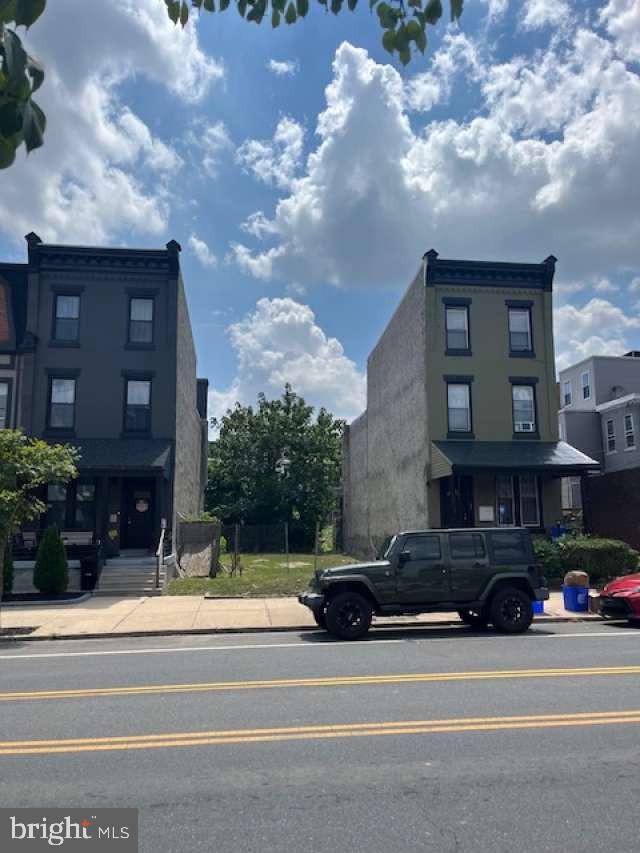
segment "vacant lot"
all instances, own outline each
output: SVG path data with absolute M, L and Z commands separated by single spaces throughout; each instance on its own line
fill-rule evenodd
M 171 581 L 168 587 L 168 595 L 194 595 L 207 593 L 223 597 L 234 596 L 242 597 L 285 596 L 294 595 L 307 588 L 314 569 L 314 554 L 290 554 L 288 569 L 285 554 L 257 554 L 255 555 L 242 555 L 241 560 L 243 568 L 242 574 L 231 577 L 228 573 L 230 562 L 230 555 L 223 555 L 222 562 L 226 569 L 225 573 L 213 579 L 207 578 L 182 578 Z M 356 562 L 353 558 L 347 556 L 322 554 L 317 557 L 317 568 L 325 568 Z

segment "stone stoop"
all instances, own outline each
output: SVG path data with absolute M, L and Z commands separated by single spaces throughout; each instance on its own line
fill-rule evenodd
M 135 553 L 129 554 L 125 551 L 120 557 L 108 559 L 105 563 L 97 586 L 94 592 L 95 596 L 126 597 L 124 596 L 160 596 L 164 587 L 166 572 L 162 569 L 160 575 L 160 588 L 155 588 L 156 556 L 141 553 Z

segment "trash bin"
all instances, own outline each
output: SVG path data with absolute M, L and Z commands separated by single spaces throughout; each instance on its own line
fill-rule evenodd
M 576 612 L 588 612 L 589 602 L 589 587 L 563 585 L 562 589 L 564 602 L 564 607 L 567 611 Z
M 541 601 L 535 600 L 533 602 L 533 611 L 534 615 L 544 614 L 544 601 L 540 600 Z

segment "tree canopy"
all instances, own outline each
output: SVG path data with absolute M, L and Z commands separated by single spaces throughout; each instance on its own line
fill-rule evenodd
M 315 418 L 313 409 L 287 385 L 281 399 L 269 400 L 261 393 L 256 408 L 237 404 L 214 426 L 219 426 L 219 437 L 209 445 L 209 475 L 206 496 L 206 508 L 227 523 L 266 524 L 288 521 L 306 542 L 312 542 L 316 522 L 323 522 L 336 504 L 335 491 L 341 477 L 341 449 L 343 422 L 321 408 Z

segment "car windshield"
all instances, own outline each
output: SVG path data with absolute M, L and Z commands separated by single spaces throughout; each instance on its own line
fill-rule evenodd
M 385 539 L 383 543 L 378 552 L 377 559 L 380 560 L 388 559 L 390 553 L 396 540 L 396 536 L 390 536 Z

